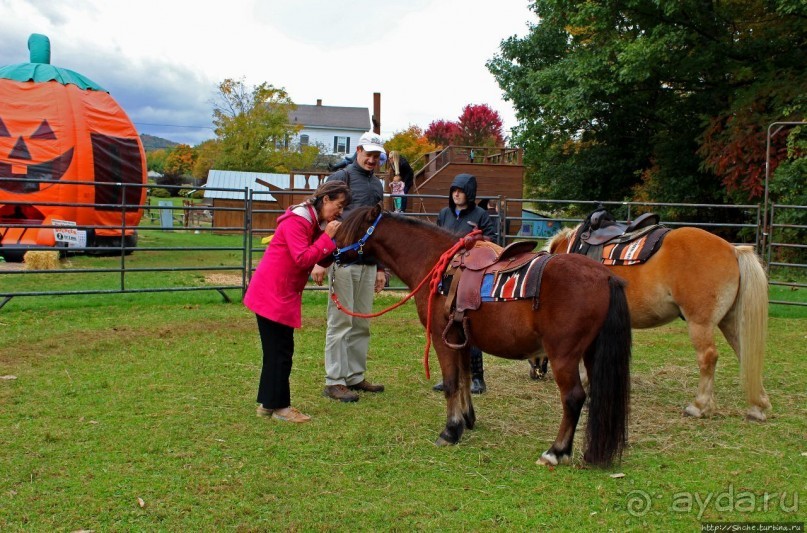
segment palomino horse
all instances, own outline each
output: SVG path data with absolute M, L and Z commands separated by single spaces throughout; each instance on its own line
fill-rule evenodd
M 578 370 L 581 359 L 590 374 L 590 399 L 584 460 L 595 465 L 608 465 L 619 457 L 626 442 L 630 384 L 629 365 L 631 346 L 630 321 L 622 281 L 594 261 L 578 255 L 560 255 L 552 258 L 544 267 L 537 310 L 532 299 L 482 303 L 478 310 L 468 310 L 468 338 L 486 353 L 509 359 L 527 359 L 542 350 L 547 354 L 560 392 L 563 414 L 556 440 L 537 462 L 552 465 L 570 462 L 574 434 L 586 396 Z M 458 237 L 432 224 L 381 211 L 379 207 L 355 208 L 346 218 L 335 237 L 339 247 L 357 248 L 385 264 L 410 288 L 416 287 L 458 241 Z M 445 306 L 445 296 L 436 293 L 430 306 L 430 291 L 419 291 L 415 297 L 417 311 L 423 326 L 431 325 L 430 338 L 439 359 L 447 404 L 447 422 L 435 444 L 442 445 L 457 444 L 465 428 L 472 429 L 476 421 L 470 390 L 468 341 L 461 346 L 462 336 L 451 328 L 443 339 L 449 319 Z
M 768 291 L 766 274 L 753 248 L 749 246 L 734 246 L 718 236 L 694 227 L 681 227 L 667 232 L 659 250 L 644 263 L 627 266 L 608 266 L 608 270 L 627 281 L 626 292 L 630 309 L 632 327 L 637 328 L 651 328 L 663 325 L 681 316 L 687 323 L 690 338 L 696 350 L 700 376 L 696 398 L 685 409 L 686 414 L 695 417 L 707 416 L 715 410 L 714 387 L 714 373 L 718 356 L 714 339 L 715 326 L 719 328 L 739 359 L 741 380 L 749 405 L 746 418 L 763 421 L 767 418 L 765 412 L 771 405 L 762 383 L 762 369 L 767 330 Z M 567 253 L 577 229 L 564 228 L 551 239 L 545 248 L 552 253 Z

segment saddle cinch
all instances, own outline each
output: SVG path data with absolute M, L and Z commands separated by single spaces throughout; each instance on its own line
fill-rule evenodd
M 644 263 L 659 249 L 664 237 L 670 230 L 659 223 L 661 218 L 655 213 L 644 213 L 633 221 L 625 224 L 618 223 L 609 212 L 600 208 L 591 214 L 584 225 L 579 228 L 569 247 L 568 252 L 581 254 L 608 265 L 630 265 Z
M 503 248 L 489 241 L 477 241 L 473 248 L 459 252 L 453 257 L 445 274 L 452 279 L 446 296 L 445 311 L 450 317 L 443 335 L 444 342 L 451 348 L 462 349 L 469 344 L 468 319 L 465 315 L 466 310 L 478 310 L 482 303 L 481 289 L 485 276 L 491 274 L 498 276 L 512 272 L 523 268 L 534 260 L 543 260 L 539 270 L 543 270 L 543 264 L 552 256 L 545 252 L 533 252 L 535 241 L 517 241 Z M 461 326 L 464 339 L 462 344 L 451 343 L 447 339 L 450 328 L 455 325 Z M 537 291 L 534 296 L 537 300 Z

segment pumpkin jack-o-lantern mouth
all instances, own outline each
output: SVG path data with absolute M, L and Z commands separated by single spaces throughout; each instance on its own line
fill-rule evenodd
M 0 161 L 0 189 L 14 193 L 34 193 L 46 189 L 62 178 L 72 161 L 73 153 L 73 148 L 71 148 L 61 155 L 48 161 L 34 164 L 22 165 L 5 161 Z M 27 166 L 26 171 L 22 173 L 13 171 L 23 166 Z

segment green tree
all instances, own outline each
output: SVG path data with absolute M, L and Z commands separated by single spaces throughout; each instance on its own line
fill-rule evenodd
M 216 164 L 219 151 L 219 141 L 212 139 L 203 142 L 196 146 L 195 149 L 197 156 L 192 168 L 191 173 L 195 178 L 200 179 L 203 185 L 206 181 L 209 172 Z
M 218 169 L 265 172 L 285 171 L 280 169 L 289 159 L 293 160 L 296 156 L 285 156 L 277 152 L 288 151 L 289 143 L 300 127 L 289 125 L 288 112 L 294 108 L 294 104 L 284 89 L 275 87 L 265 82 L 251 88 L 247 86 L 243 80 L 226 79 L 218 85 L 218 92 L 214 101 L 213 120 L 219 145 L 218 154 L 215 164 Z
M 519 121 L 514 140 L 524 147 L 530 192 L 543 196 L 611 200 L 638 196 L 657 201 L 721 202 L 729 199 L 727 188 L 734 185 L 735 199 L 757 197 L 759 176 L 744 184 L 723 156 L 733 147 L 761 146 L 764 164 L 764 132 L 770 122 L 805 115 L 793 106 L 795 97 L 807 89 L 807 8 L 801 0 L 732 0 L 720 2 L 697 0 L 537 0 L 531 5 L 538 18 L 526 37 L 503 40 L 500 53 L 487 65 L 516 110 Z M 759 157 L 741 162 L 749 173 L 759 168 Z
M 146 153 L 147 165 L 147 169 L 162 174 L 164 173 L 164 169 L 165 161 L 170 151 L 166 149 L 158 149 Z

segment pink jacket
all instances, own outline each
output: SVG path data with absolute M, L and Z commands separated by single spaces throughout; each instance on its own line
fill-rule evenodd
M 316 212 L 312 206 L 307 204 L 291 208 L 278 218 L 278 226 L 270 243 L 250 282 L 243 301 L 244 305 L 255 313 L 270 320 L 296 328 L 301 327 L 302 292 L 315 264 L 331 254 L 336 248 L 334 242 L 322 231 L 317 220 Z

